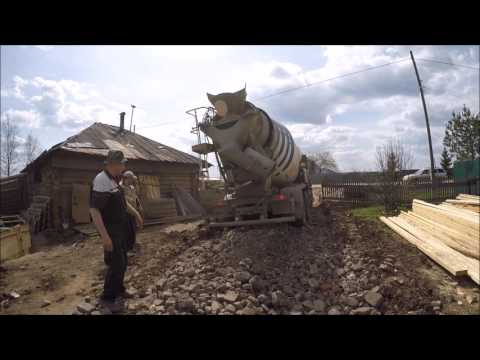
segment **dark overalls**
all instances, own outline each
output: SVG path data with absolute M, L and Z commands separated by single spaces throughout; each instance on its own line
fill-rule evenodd
M 136 242 L 136 221 L 134 216 L 130 214 L 126 214 L 128 215 L 129 222 L 128 220 L 129 226 L 129 232 L 127 238 L 127 251 L 133 250 L 134 246 Z
M 91 208 L 97 208 L 100 212 L 106 229 L 112 241 L 113 248 L 112 251 L 104 251 L 104 261 L 107 266 L 107 271 L 105 277 L 102 299 L 112 301 L 118 296 L 125 291 L 123 283 L 124 279 L 124 275 L 127 268 L 127 239 L 130 229 L 124 194 L 117 181 L 117 187 L 111 191 L 100 192 L 92 191 L 91 204 Z M 103 171 L 113 180 L 115 179 L 105 170 Z

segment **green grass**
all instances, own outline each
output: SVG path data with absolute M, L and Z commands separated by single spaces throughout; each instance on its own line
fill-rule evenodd
M 372 205 L 372 206 L 356 208 L 351 210 L 352 216 L 367 219 L 378 219 L 378 217 L 384 215 L 384 206 L 382 205 Z M 405 211 L 409 209 L 405 206 L 401 206 L 400 209 Z
M 355 217 L 365 218 L 370 219 L 375 219 L 384 214 L 384 206 L 375 205 L 373 206 L 364 207 L 352 209 L 351 214 Z

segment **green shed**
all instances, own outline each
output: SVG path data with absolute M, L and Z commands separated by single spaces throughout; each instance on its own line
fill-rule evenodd
M 474 179 L 480 177 L 480 158 L 474 159 L 476 160 L 457 161 L 454 163 L 453 170 L 453 174 L 455 181 L 465 181 Z
M 463 183 L 459 192 L 471 194 L 480 195 L 480 158 L 474 160 L 460 161 L 455 161 L 453 168 L 453 173 L 454 179 L 456 183 Z

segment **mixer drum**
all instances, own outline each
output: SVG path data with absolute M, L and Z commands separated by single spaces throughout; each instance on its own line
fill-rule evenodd
M 232 163 L 235 182 L 241 182 L 252 180 L 266 179 L 268 175 L 272 177 L 272 185 L 280 188 L 292 183 L 296 180 L 300 169 L 301 153 L 287 128 L 269 117 L 267 113 L 247 101 L 241 114 L 227 113 L 223 116 L 216 115 L 211 124 L 202 130 L 213 140 L 223 164 L 227 167 Z

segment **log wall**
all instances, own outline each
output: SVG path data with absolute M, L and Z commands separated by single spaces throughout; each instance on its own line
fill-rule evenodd
M 32 182 L 32 195 L 40 194 L 50 196 L 52 200 L 53 220 L 53 226 L 60 229 L 63 223 L 72 223 L 72 183 L 91 185 L 94 178 L 103 168 L 103 157 L 58 152 L 52 155 L 51 161 L 47 162 L 40 170 L 42 178 L 41 184 Z M 127 168 L 133 171 L 137 176 L 141 175 L 158 176 L 161 196 L 170 198 L 174 184 L 190 192 L 193 196 L 198 198 L 198 178 L 196 165 L 159 163 L 136 160 L 127 162 Z M 28 178 L 33 178 L 33 175 Z
M 26 184 L 26 178 L 25 174 L 21 174 L 13 176 L 0 179 L 0 215 L 9 215 L 18 214 L 27 207 L 28 201 L 28 196 Z

